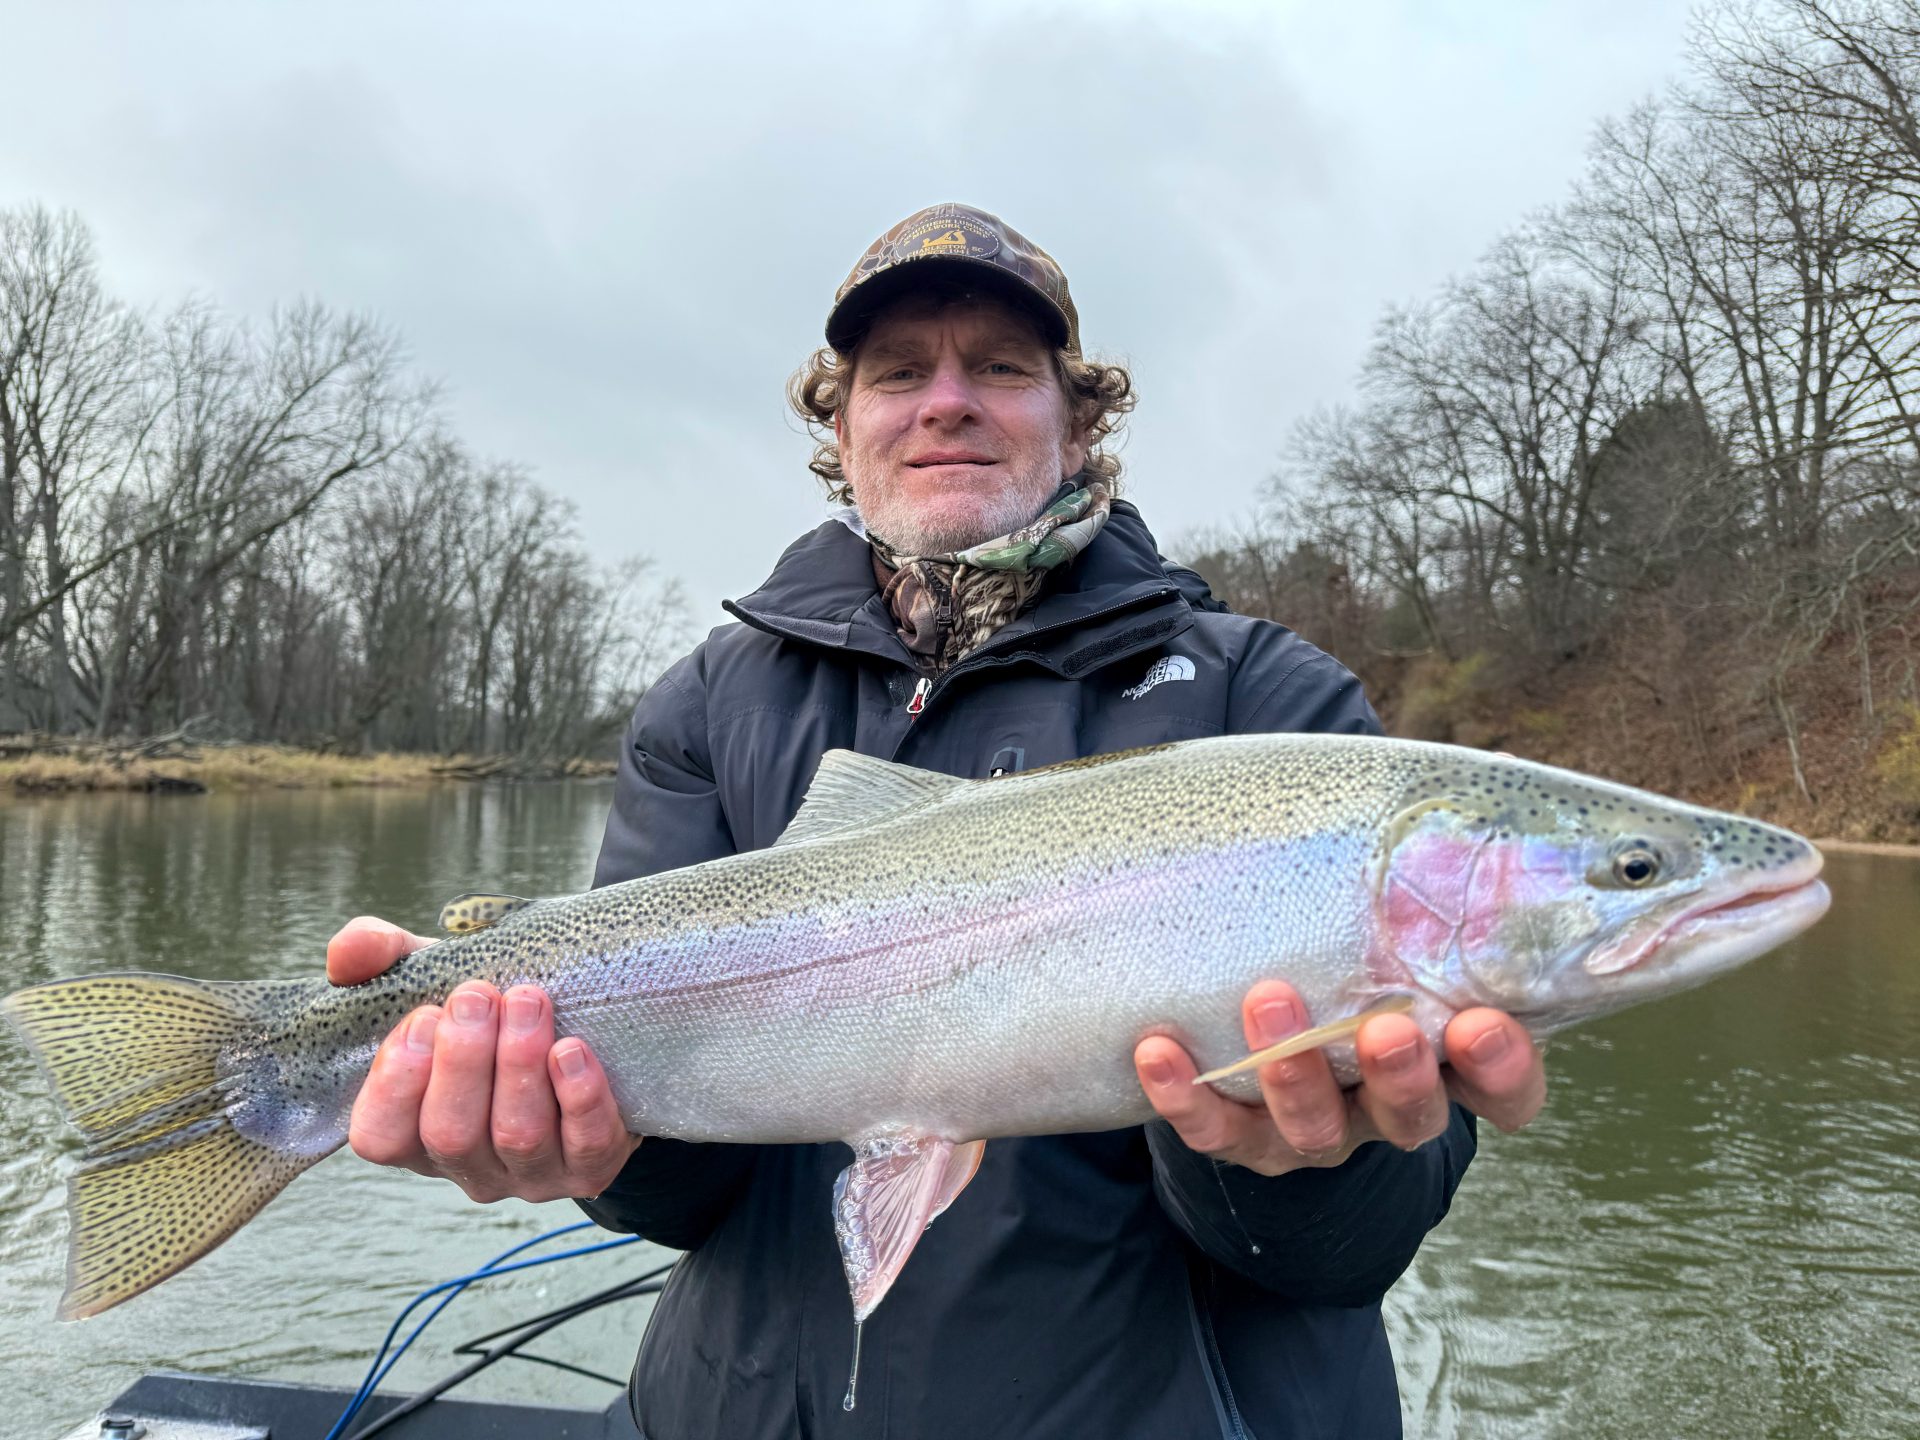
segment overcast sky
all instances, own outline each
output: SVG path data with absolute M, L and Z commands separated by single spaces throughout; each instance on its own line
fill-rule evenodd
M 784 380 L 815 343 L 834 287 L 874 235 L 923 204 L 959 199 L 997 212 L 1049 249 L 1068 271 L 1088 350 L 1128 362 L 1143 396 L 1125 452 L 1132 495 L 1164 538 L 1249 514 L 1296 420 L 1349 395 L 1382 307 L 1426 296 L 1530 212 L 1565 196 L 1594 124 L 1681 77 L 1686 8 L 1670 0 L 1144 3 L 869 5 L 119 4 L 0 2 L 0 207 L 36 202 L 76 210 L 92 227 L 109 287 L 142 305 L 168 306 L 193 293 L 250 316 L 301 296 L 379 315 L 404 334 L 420 369 L 443 384 L 451 427 L 485 457 L 516 460 L 574 503 L 597 555 L 650 554 L 687 585 L 700 631 L 721 620 L 718 600 L 753 589 L 786 543 L 824 513 L 804 436 L 784 408 Z

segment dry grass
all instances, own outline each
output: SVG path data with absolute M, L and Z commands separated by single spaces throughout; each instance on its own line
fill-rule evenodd
M 268 745 L 203 748 L 190 757 L 131 760 L 123 764 L 95 756 L 35 754 L 0 760 L 0 791 L 33 792 L 194 789 L 218 791 L 414 785 L 436 780 L 435 767 L 449 763 L 447 757 L 410 754 L 334 755 Z

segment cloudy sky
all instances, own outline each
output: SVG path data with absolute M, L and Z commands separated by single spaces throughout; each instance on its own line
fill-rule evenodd
M 516 460 L 573 503 L 598 555 L 650 554 L 686 583 L 701 630 L 720 619 L 718 599 L 754 588 L 784 544 L 824 510 L 782 385 L 816 339 L 833 288 L 872 237 L 921 205 L 956 198 L 996 211 L 1051 250 L 1069 272 L 1089 349 L 1130 363 L 1143 397 L 1126 450 L 1131 492 L 1164 538 L 1248 514 L 1298 418 L 1347 395 L 1377 316 L 1469 267 L 1499 232 L 1566 194 L 1594 124 L 1680 77 L 1687 9 L 1673 0 L 1300 0 L 780 5 L 386 3 L 74 4 L 0 0 L 0 205 L 71 207 L 93 227 L 107 283 L 126 299 L 162 307 L 195 293 L 248 316 L 301 296 L 379 315 L 405 335 L 420 369 L 442 382 L 451 427 L 486 457 Z

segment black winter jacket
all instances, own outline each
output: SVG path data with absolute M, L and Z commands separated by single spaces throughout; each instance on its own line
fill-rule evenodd
M 832 1182 L 851 1157 L 846 1145 L 730 1146 L 647 1140 L 612 1187 L 584 1208 L 603 1225 L 687 1250 L 649 1325 L 632 1381 L 635 1416 L 647 1440 L 892 1436 L 907 1440 L 1079 1440 L 1083 1437 L 1389 1437 L 1401 1434 L 1398 1398 L 1379 1302 L 1446 1208 L 1475 1146 L 1471 1117 L 1456 1107 L 1448 1133 L 1413 1153 L 1368 1144 L 1341 1167 L 1268 1178 L 1191 1153 L 1163 1123 L 1108 1133 L 992 1141 L 974 1181 L 925 1236 L 866 1330 L 857 1408 L 843 1410 L 854 1325 L 829 1211 Z M 879 597 L 865 541 L 834 520 L 792 545 L 761 590 L 728 608 L 743 622 L 718 629 L 644 696 L 627 740 L 595 882 L 605 884 L 772 844 L 795 812 L 824 750 L 837 747 L 973 778 L 1164 741 L 1256 730 L 1375 732 L 1378 723 L 1348 671 L 1280 625 L 1225 613 L 1195 574 L 1165 565 L 1137 510 L 1121 502 L 1094 543 L 1031 609 L 925 688 Z

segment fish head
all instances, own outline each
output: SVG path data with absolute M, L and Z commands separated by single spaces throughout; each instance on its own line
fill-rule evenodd
M 1812 925 L 1829 905 L 1819 850 L 1792 831 L 1541 765 L 1476 752 L 1458 752 L 1409 785 L 1384 831 L 1374 870 L 1376 970 L 1385 978 L 1398 974 L 1457 1009 L 1483 1004 L 1506 1010 L 1540 1033 L 1704 982 L 1782 943 Z

